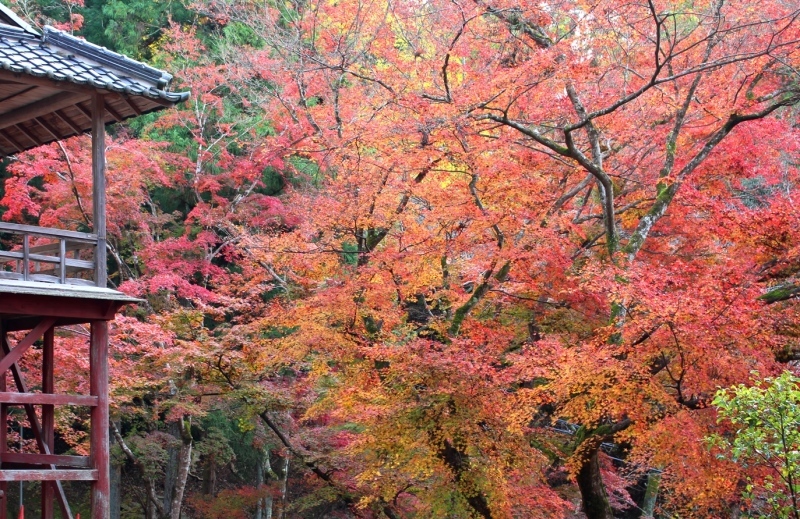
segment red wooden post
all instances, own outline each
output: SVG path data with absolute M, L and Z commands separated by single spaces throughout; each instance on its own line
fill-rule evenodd
M 137 301 L 119 292 L 107 289 L 105 121 L 112 117 L 117 121 L 185 101 L 190 93 L 172 94 L 165 89 L 171 75 L 139 63 L 131 69 L 131 60 L 104 52 L 71 36 L 54 31 L 40 36 L 0 3 L 0 25 L 27 32 L 26 42 L 9 45 L 6 53 L 25 70 L 14 72 L 0 71 L 0 82 L 11 84 L 9 95 L 0 100 L 0 125 L 3 129 L 0 142 L 2 156 L 90 130 L 92 134 L 92 177 L 93 181 L 92 234 L 0 222 L 0 231 L 22 235 L 22 252 L 2 251 L 3 261 L 16 261 L 20 276 L 4 276 L 0 283 L 0 470 L 0 519 L 17 514 L 16 505 L 10 513 L 6 509 L 8 497 L 2 493 L 8 481 L 42 481 L 42 519 L 53 519 L 53 498 L 58 499 L 62 519 L 72 518 L 61 481 L 92 481 L 92 519 L 110 519 L 110 503 L 108 365 L 108 323 L 122 306 Z M 54 394 L 54 325 L 87 324 L 91 324 L 90 345 L 90 395 Z M 82 405 L 91 407 L 91 455 L 85 458 L 54 454 L 54 405 Z M 55 82 L 40 77 L 43 73 L 41 57 L 70 69 L 79 62 L 109 76 L 120 70 L 133 71 L 128 78 L 102 85 L 69 79 Z M 8 408 L 13 405 L 23 406 L 38 447 L 39 453 L 7 452 Z M 44 333 L 41 392 L 29 392 L 17 363 Z M 68 271 L 94 268 L 95 285 L 103 290 L 87 290 L 69 285 Z M 125 88 L 130 80 L 148 91 L 146 95 L 129 93 L 139 101 L 119 99 L 114 92 Z M 52 264 L 59 283 L 44 285 L 45 276 L 33 278 L 42 262 Z M 72 242 L 95 246 L 94 262 L 79 259 Z M 48 237 L 58 240 L 57 247 L 31 245 L 31 236 Z M 7 340 L 7 332 L 29 332 L 12 350 Z M 81 112 L 91 120 L 90 125 L 67 114 L 71 110 Z M 15 140 L 16 132 L 27 138 L 24 145 Z M 12 382 L 18 391 L 6 392 L 6 385 Z M 66 258 L 69 250 L 75 250 L 75 258 Z M 5 378 L 9 369 L 13 378 L 9 383 Z M 101 53 L 103 65 L 95 62 Z M 30 283 L 17 283 L 19 277 Z M 32 38 L 40 44 L 27 42 Z
M 8 405 L 0 403 L 0 455 L 4 454 L 7 450 Z M 0 515 L 0 519 L 7 519 L 7 508 L 8 504 L 7 497 L 7 492 L 8 484 L 5 482 L 0 482 Z M 0 374 L 0 392 L 5 392 L 7 389 L 6 385 L 7 381 L 7 373 L 4 372 Z M 6 330 L 2 327 L 2 322 L 0 322 L 0 345 L 5 341 Z M 0 466 L 3 464 L 0 461 Z M 1 348 L 0 353 L 2 353 Z
M 90 366 L 90 394 L 98 397 L 98 405 L 91 410 L 91 452 L 94 468 L 98 470 L 98 479 L 92 484 L 92 519 L 110 519 L 109 420 L 108 395 L 108 323 L 104 321 L 93 321 L 91 325 Z M 107 283 L 106 262 L 106 194 L 105 117 L 105 104 L 103 95 L 94 94 L 92 104 L 92 162 L 93 184 L 93 230 L 97 237 L 97 246 L 95 252 L 95 282 L 96 286 L 105 288 Z
M 0 361 L 0 372 L 5 372 L 21 358 L 22 354 L 34 344 L 49 329 L 53 326 L 55 319 L 44 319 L 18 343 L 14 349 L 6 353 Z
M 54 394 L 54 327 L 50 327 L 44 334 L 42 357 L 42 394 Z M 42 421 L 41 426 L 43 443 L 47 446 L 50 453 L 54 452 L 55 445 L 54 428 L 54 405 L 42 405 Z M 53 505 L 55 493 L 53 483 L 49 481 L 42 481 L 41 504 L 41 519 L 53 519 Z
M 92 321 L 91 326 L 90 349 L 90 395 L 98 397 L 98 405 L 91 410 L 91 432 L 90 440 L 92 463 L 97 472 L 97 480 L 92 483 L 92 519 L 109 519 L 110 513 L 109 430 L 108 373 L 108 321 Z
M 16 363 L 11 365 L 11 370 L 18 393 L 0 393 L 3 402 L 14 403 L 12 398 L 7 398 L 13 395 L 20 397 L 42 396 L 29 393 L 22 375 Z M 48 451 L 44 454 L 50 454 L 46 444 L 42 440 L 41 428 L 33 406 L 31 403 L 23 401 L 24 407 L 30 424 L 40 450 Z M 62 518 L 69 519 L 72 515 L 68 504 L 60 481 L 56 481 L 56 495 L 61 511 Z M 0 338 L 0 350 L 4 355 L 8 355 L 11 349 L 8 343 L 5 328 Z M 49 468 L 56 469 L 55 465 Z M 53 402 L 54 405 L 59 402 Z

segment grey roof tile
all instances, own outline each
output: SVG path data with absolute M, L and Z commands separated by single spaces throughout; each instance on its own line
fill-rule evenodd
M 165 90 L 172 76 L 159 70 L 49 27 L 40 35 L 8 25 L 0 25 L 0 67 L 15 73 L 23 73 L 38 77 L 46 77 L 61 81 L 135 95 L 177 103 L 188 99 L 188 92 L 175 93 Z

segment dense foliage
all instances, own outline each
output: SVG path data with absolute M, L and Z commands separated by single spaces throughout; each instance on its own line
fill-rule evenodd
M 741 384 L 733 388 L 718 391 L 713 403 L 718 407 L 720 420 L 729 420 L 737 429 L 731 441 L 720 436 L 712 437 L 710 441 L 731 454 L 733 459 L 750 467 L 762 467 L 766 473 L 756 480 L 749 479 L 745 491 L 745 497 L 752 501 L 762 500 L 769 506 L 755 506 L 755 516 L 790 517 L 797 518 L 800 514 L 797 480 L 800 475 L 800 394 L 798 390 L 799 379 L 788 371 L 774 379 L 769 378 L 750 387 Z
M 800 292 L 799 190 L 800 12 L 793 1 L 767 0 L 623 3 L 609 0 L 201 1 L 192 4 L 151 0 L 17 0 L 13 7 L 36 23 L 51 23 L 175 73 L 175 89 L 192 89 L 187 105 L 113 127 L 108 144 L 110 272 L 115 287 L 148 301 L 117 318 L 112 337 L 116 462 L 121 472 L 123 517 L 324 517 L 719 517 L 770 513 L 746 481 L 763 481 L 764 469 L 722 450 L 743 438 L 711 403 L 716 390 L 789 370 L 800 353 L 797 296 Z M 6 165 L 2 215 L 5 220 L 83 230 L 91 228 L 90 150 L 85 136 L 20 154 Z M 64 449 L 83 450 L 85 415 L 58 416 Z M 60 356 L 70 356 L 69 337 L 61 337 Z

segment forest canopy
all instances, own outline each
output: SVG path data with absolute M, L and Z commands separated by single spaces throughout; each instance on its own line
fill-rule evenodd
M 120 314 L 111 332 L 113 457 L 123 518 L 476 518 L 797 517 L 797 457 L 800 263 L 800 9 L 793 1 L 431 0 L 13 0 L 10 6 L 34 26 L 49 24 L 175 74 L 173 89 L 192 91 L 186 104 L 110 127 L 107 144 L 109 284 L 146 302 Z M 87 231 L 91 227 L 91 145 L 83 135 L 21 153 L 3 162 L 0 215 L 4 221 Z M 67 407 L 56 415 L 60 450 L 85 453 L 87 415 Z M 85 369 L 70 336 L 59 337 L 59 364 Z M 78 391 L 79 377 L 60 377 L 61 390 Z M 785 435 L 771 430 L 778 412 Z

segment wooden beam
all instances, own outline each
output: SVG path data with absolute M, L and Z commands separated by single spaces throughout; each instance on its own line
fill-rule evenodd
M 50 327 L 44 334 L 42 353 L 42 393 L 50 395 L 54 394 L 54 328 Z M 51 453 L 55 451 L 54 410 L 54 404 L 44 404 L 41 409 L 41 419 L 42 441 L 47 446 L 47 450 Z M 54 498 L 56 489 L 50 481 L 43 481 L 41 491 L 41 519 L 54 519 Z M 57 465 L 56 461 L 49 461 L 44 464 Z M 35 454 L 31 456 L 53 456 L 49 455 Z M 1 458 L 0 461 L 6 461 Z
M 4 114 L 0 114 L 0 129 L 4 129 L 43 115 L 74 105 L 80 101 L 85 100 L 87 96 L 70 92 L 62 92 L 39 101 L 10 111 Z
M 96 407 L 98 404 L 98 397 L 90 395 L 60 394 L 30 393 L 18 393 L 6 392 L 0 394 L 0 403 L 4 403 L 12 405 L 67 405 L 91 407 Z
M 44 77 L 39 78 L 31 75 L 11 72 L 4 69 L 0 69 L 0 80 L 7 84 L 14 83 L 22 85 L 32 85 L 61 92 L 67 92 L 83 94 L 86 98 L 99 91 L 92 86 L 74 84 L 66 80 L 60 81 Z M 105 90 L 100 91 L 105 93 Z
M 67 136 L 62 135 L 55 127 L 51 125 L 40 117 L 38 117 L 33 119 L 36 123 L 44 129 L 53 139 L 60 140 L 66 138 Z
M 23 278 L 26 282 L 30 277 L 30 263 L 29 258 L 30 250 L 30 236 L 26 234 L 22 236 L 23 242 L 22 262 Z
M 124 120 L 124 117 L 123 117 L 115 110 L 113 108 L 109 103 L 105 103 L 105 111 L 106 111 L 117 121 L 115 122 L 120 122 Z
M 91 409 L 90 449 L 93 466 L 97 473 L 97 477 L 92 486 L 92 519 L 108 519 L 110 515 L 110 483 L 109 430 L 110 426 L 109 417 L 108 354 L 108 322 L 103 321 L 91 322 L 90 339 L 90 394 L 98 398 L 98 405 Z
M 93 119 L 91 110 L 85 107 L 80 103 L 76 103 L 74 106 L 86 117 L 91 121 Z
M 32 254 L 43 254 L 47 255 L 54 254 L 60 251 L 61 247 L 61 243 L 65 243 L 65 248 L 67 252 L 75 252 L 83 250 L 94 249 L 94 243 L 90 242 L 77 242 L 64 239 L 57 242 L 31 247 L 29 252 Z
M 8 448 L 7 436 L 8 430 L 8 409 L 7 405 L 0 403 L 0 458 L 5 454 Z M 8 484 L 5 482 L 0 482 L 0 519 L 7 519 L 7 492 Z M 0 321 L 0 344 L 5 344 L 7 331 L 4 322 Z M 0 377 L 0 392 L 5 392 L 7 389 L 7 377 L 4 375 Z M 0 346 L 0 353 L 2 349 Z
M 22 152 L 25 148 L 3 130 L 0 130 L 0 136 L 9 143 L 18 151 L 16 152 Z
M 52 327 L 55 321 L 55 318 L 47 318 L 43 320 L 30 332 L 7 354 L 0 361 L 0 376 L 5 376 L 5 372 L 14 364 L 19 361 L 24 353 L 47 331 Z M 0 402 L 5 395 L 13 395 L 13 393 L 4 393 L 0 395 Z
M 64 265 L 73 269 L 80 270 L 91 270 L 95 267 L 94 262 L 86 260 L 78 260 L 70 258 L 64 258 Z M 61 257 L 38 254 L 29 254 L 27 256 L 29 261 L 34 262 L 61 264 L 62 262 Z M 0 260 L 22 260 L 25 256 L 24 254 L 16 251 L 0 251 Z
M 74 468 L 91 468 L 90 458 L 86 456 L 58 455 L 27 453 L 5 452 L 6 453 L 0 453 L 0 462 L 5 463 L 27 464 L 34 465 L 49 465 Z
M 18 97 L 38 88 L 38 86 L 34 85 L 27 86 L 19 83 L 3 82 L 1 84 L 15 84 L 24 88 L 14 93 L 0 99 L 0 104 L 11 99 Z
M 56 469 L 48 470 L 0 470 L 0 481 L 96 481 L 98 476 L 98 470 Z
M 32 142 L 37 146 L 41 146 L 44 142 L 41 140 L 26 128 L 20 123 L 13 126 L 17 130 L 24 135 Z M 2 116 L 0 116 L 0 121 L 2 121 Z
M 69 285 L 48 285 L 48 290 L 52 295 L 45 296 L 33 294 L 15 294 L 11 297 L 5 294 L 0 297 L 0 314 L 7 318 L 14 316 L 28 317 L 33 316 L 48 316 L 60 319 L 76 319 L 84 323 L 94 320 L 112 320 L 117 310 L 130 302 L 106 299 L 77 298 L 71 295 Z
M 142 110 L 134 103 L 132 98 L 129 97 L 124 95 L 120 95 L 120 98 L 139 116 L 143 114 Z
M 47 445 L 42 440 L 41 428 L 33 405 L 25 405 L 25 411 L 39 449 L 42 454 L 52 454 Z M 56 495 L 63 518 L 68 519 L 74 519 L 73 518 L 61 481 L 55 482 L 56 491 Z M 17 390 L 21 393 L 27 393 L 27 386 L 16 362 L 10 368 Z M 11 350 L 4 330 L 0 335 L 0 348 L 4 355 L 8 355 Z M 57 468 L 51 464 L 50 469 Z
M 104 118 L 106 104 L 103 96 L 98 95 L 93 98 L 92 139 L 92 163 L 93 185 L 93 230 L 97 237 L 97 247 L 95 253 L 95 280 L 96 286 L 105 288 L 107 284 L 106 215 L 106 177 L 105 123 Z
M 84 130 L 79 126 L 61 110 L 57 110 L 52 113 L 70 127 L 75 133 L 77 135 L 83 134 L 87 130 Z
M 66 283 L 67 267 L 67 260 L 66 256 L 67 252 L 66 241 L 61 239 L 59 242 L 59 252 L 60 262 L 58 268 L 58 275 L 60 283 L 64 284 Z
M 26 234 L 56 239 L 67 239 L 71 241 L 90 243 L 95 243 L 97 240 L 97 235 L 88 233 L 51 228 L 34 226 L 28 225 L 16 224 L 5 222 L 0 222 L 0 232 L 6 232 L 18 234 Z
M 18 317 L 20 318 L 5 319 L 4 322 L 6 331 L 11 332 L 29 330 L 40 320 L 36 317 Z M 86 323 L 87 319 L 71 318 L 57 318 L 55 326 L 60 327 Z

